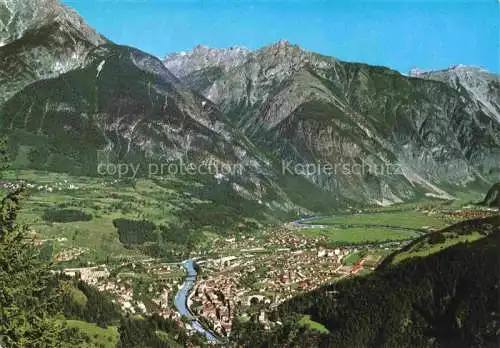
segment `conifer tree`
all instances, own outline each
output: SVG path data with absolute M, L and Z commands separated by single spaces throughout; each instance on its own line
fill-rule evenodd
M 6 137 L 0 137 L 0 179 L 2 176 L 2 171 L 6 169 L 10 166 L 10 156 L 9 158 L 7 139 Z
M 28 237 L 26 227 L 19 224 L 17 218 L 26 189 L 22 187 L 6 195 L 0 202 L 0 344 L 1 348 L 20 347 L 54 347 L 69 346 L 81 342 L 82 336 L 78 331 L 66 328 L 61 322 L 56 320 L 57 300 L 61 290 L 57 276 L 50 272 L 49 264 L 40 258 L 38 247 Z M 7 152 L 4 142 L 0 142 L 0 157 L 4 156 Z M 6 169 L 4 164 L 0 169 Z

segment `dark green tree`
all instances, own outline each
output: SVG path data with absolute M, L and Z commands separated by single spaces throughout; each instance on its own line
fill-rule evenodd
M 10 167 L 10 158 L 8 148 L 7 138 L 5 137 L 0 137 L 0 179 L 2 176 L 2 171 Z
M 67 328 L 56 319 L 57 298 L 60 294 L 60 289 L 58 277 L 50 272 L 49 264 L 40 258 L 39 249 L 28 238 L 25 227 L 18 224 L 17 217 L 25 190 L 22 188 L 7 195 L 0 203 L 0 346 L 5 347 L 55 347 L 65 343 L 64 347 L 80 343 L 83 336 L 76 330 Z

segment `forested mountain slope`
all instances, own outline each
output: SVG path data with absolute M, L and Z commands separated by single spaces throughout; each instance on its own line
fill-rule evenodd
M 483 202 L 484 205 L 494 208 L 499 208 L 500 210 L 500 183 L 495 183 L 488 192 Z

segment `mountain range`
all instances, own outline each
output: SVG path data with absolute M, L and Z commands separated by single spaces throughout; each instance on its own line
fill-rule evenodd
M 362 197 L 373 203 L 385 204 L 412 198 L 419 192 L 446 197 L 442 189 L 448 182 L 463 185 L 498 175 L 499 141 L 498 102 L 499 88 L 497 76 L 466 68 L 428 75 L 423 78 L 410 78 L 390 69 L 346 62 L 306 51 L 283 40 L 276 44 L 248 53 L 240 63 L 235 65 L 234 60 L 222 61 L 218 68 L 208 61 L 207 67 L 180 77 L 189 86 L 197 90 L 218 105 L 255 144 L 276 157 L 298 163 L 359 163 L 377 169 L 395 165 L 398 171 L 389 175 L 351 174 L 330 176 L 314 173 L 307 179 L 325 190 L 344 197 Z M 187 60 L 185 65 L 201 66 L 197 54 L 191 54 L 194 64 Z M 453 74 L 466 77 L 454 80 Z M 167 59 L 167 66 L 173 62 Z
M 191 52 L 174 53 L 161 60 L 137 49 L 115 44 L 93 30 L 73 11 L 54 0 L 44 0 L 40 2 L 1 0 L 0 10 L 0 131 L 9 135 L 15 166 L 95 175 L 99 163 L 167 163 L 182 161 L 244 167 L 244 175 L 194 176 L 187 179 L 226 193 L 270 214 L 297 212 L 318 213 L 353 204 L 372 204 L 385 205 L 430 196 L 450 199 L 454 191 L 472 185 L 489 186 L 500 179 L 500 86 L 498 76 L 479 69 L 460 66 L 441 71 L 404 75 L 388 68 L 344 61 L 305 50 L 284 40 L 254 51 L 239 47 L 214 49 L 199 45 Z

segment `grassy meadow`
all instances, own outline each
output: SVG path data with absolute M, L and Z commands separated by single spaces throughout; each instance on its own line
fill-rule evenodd
M 65 174 L 29 171 L 6 172 L 5 179 L 18 179 L 25 180 L 28 186 L 28 196 L 24 203 L 21 218 L 22 223 L 28 226 L 33 237 L 42 242 L 51 243 L 54 256 L 63 251 L 77 255 L 81 262 L 101 262 L 116 259 L 144 258 L 144 254 L 133 248 L 126 248 L 120 240 L 113 221 L 120 218 L 151 221 L 158 225 L 173 226 L 181 225 L 178 214 L 184 207 L 203 203 L 198 199 L 179 191 L 176 187 L 185 183 L 174 182 L 158 183 L 151 180 L 139 180 L 126 182 L 102 178 L 78 177 Z M 54 211 L 79 211 L 90 218 L 79 221 L 53 221 L 48 218 Z
M 465 235 L 457 235 L 453 233 L 449 233 L 443 234 L 445 239 L 442 243 L 433 244 L 426 238 L 411 246 L 410 250 L 398 252 L 393 258 L 392 263 L 398 263 L 402 261 L 410 258 L 419 257 L 424 257 L 440 251 L 444 249 L 459 243 L 465 243 L 474 241 L 484 237 L 485 236 L 477 232 L 473 232 L 473 233 Z
M 387 241 L 396 241 L 413 239 L 419 235 L 417 232 L 405 230 L 390 229 L 386 228 L 357 227 L 353 228 L 329 227 L 327 228 L 309 228 L 300 230 L 298 233 L 303 236 L 310 237 L 317 237 L 322 236 L 326 237 L 329 242 L 336 242 L 346 244 L 368 244 Z
M 71 328 L 75 328 L 81 331 L 89 337 L 88 341 L 83 344 L 83 348 L 113 348 L 117 345 L 119 338 L 118 328 L 114 326 L 110 326 L 106 328 L 102 328 L 93 323 L 89 323 L 84 321 L 76 320 L 65 320 L 64 322 L 67 326 Z
M 322 324 L 311 319 L 310 315 L 304 315 L 299 321 L 299 325 L 304 326 L 312 330 L 314 330 L 323 333 L 329 333 L 329 330 Z
M 65 265 L 80 265 L 118 262 L 152 257 L 168 257 L 172 260 L 182 259 L 190 249 L 211 251 L 212 242 L 228 231 L 233 234 L 239 230 L 248 233 L 250 224 L 256 232 L 260 224 L 265 222 L 260 215 L 263 209 L 230 194 L 223 187 L 218 191 L 211 189 L 206 190 L 202 183 L 178 177 L 128 180 L 118 180 L 107 177 L 91 177 L 32 170 L 12 170 L 4 173 L 4 179 L 23 180 L 28 184 L 28 196 L 23 206 L 21 222 L 29 227 L 32 237 L 46 246 L 46 253 L 54 257 Z M 328 226 L 324 228 L 299 229 L 296 233 L 309 237 L 325 236 L 329 242 L 347 244 L 377 243 L 387 241 L 398 241 L 414 239 L 426 228 L 439 229 L 450 223 L 440 215 L 424 213 L 437 207 L 441 209 L 452 209 L 481 199 L 481 193 L 477 192 L 458 193 L 456 201 L 445 201 L 427 198 L 420 203 L 410 203 L 389 207 L 371 208 L 360 214 L 341 214 L 322 218 L 309 223 Z M 113 223 L 118 219 L 151 222 L 156 227 L 157 240 L 140 241 L 139 247 L 128 245 Z
M 324 225 L 360 225 L 364 224 L 369 225 L 384 225 L 405 228 L 412 228 L 419 229 L 428 227 L 437 228 L 441 228 L 446 226 L 446 222 L 441 218 L 435 215 L 428 215 L 418 211 L 403 211 L 396 210 L 392 211 L 381 211 L 377 213 L 358 214 L 335 216 L 322 218 L 311 222 L 311 224 Z

